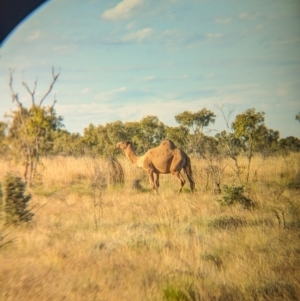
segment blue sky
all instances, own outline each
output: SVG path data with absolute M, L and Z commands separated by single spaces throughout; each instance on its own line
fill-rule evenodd
M 300 108 L 300 0 L 150 0 L 89 0 L 52 0 L 33 13 L 12 32 L 2 45 L 0 61 L 0 119 L 14 107 L 11 101 L 8 83 L 9 77 L 8 68 L 14 68 L 14 86 L 24 104 L 30 105 L 30 97 L 21 84 L 23 79 L 31 88 L 38 77 L 37 100 L 46 91 L 51 79 L 51 70 L 53 66 L 62 73 L 51 94 L 44 104 L 52 104 L 55 92 L 58 101 L 56 107 L 58 114 L 64 116 L 64 123 L 68 131 L 81 133 L 91 122 L 95 125 L 116 121 L 138 121 L 148 115 L 154 115 L 167 125 L 177 125 L 174 116 L 186 110 L 195 112 L 205 107 L 218 115 L 216 124 L 210 128 L 218 131 L 226 128 L 217 106 L 223 105 L 226 110 L 233 110 L 232 118 L 246 109 L 254 107 L 266 113 L 266 126 L 280 131 L 282 138 L 291 135 L 300 137 L 300 124 L 294 119 Z

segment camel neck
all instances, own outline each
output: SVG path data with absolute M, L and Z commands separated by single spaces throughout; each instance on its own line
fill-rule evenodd
M 130 161 L 134 164 L 136 164 L 138 160 L 138 156 L 137 156 L 132 148 L 133 147 L 127 147 L 125 151 L 125 154 Z

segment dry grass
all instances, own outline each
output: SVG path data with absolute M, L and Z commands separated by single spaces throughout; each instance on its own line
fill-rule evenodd
M 44 166 L 39 175 L 39 183 L 30 191 L 33 195 L 30 205 L 35 213 L 34 220 L 15 229 L 7 228 L 1 231 L 2 235 L 9 234 L 0 243 L 4 243 L 15 238 L 13 242 L 0 247 L 0 300 L 220 300 L 298 300 L 300 293 L 300 249 L 299 238 L 300 218 L 299 197 L 300 155 L 291 155 L 285 158 L 254 158 L 249 182 L 245 192 L 257 205 L 256 209 L 246 210 L 241 206 L 220 207 L 217 201 L 222 196 L 213 194 L 214 187 L 210 176 L 206 172 L 206 162 L 193 160 L 197 192 L 191 195 L 187 189 L 180 195 L 175 195 L 179 184 L 170 176 L 161 176 L 160 196 L 148 190 L 149 184 L 143 172 L 133 167 L 125 160 L 121 160 L 125 176 L 125 184 L 112 187 L 107 180 L 109 169 L 106 161 L 100 159 L 82 158 L 65 158 L 43 159 Z M 239 185 L 231 167 L 233 162 L 225 161 L 221 165 L 226 167 L 222 176 L 222 184 Z M 7 171 L 18 172 L 19 168 L 1 161 L 0 181 Z M 132 189 L 132 182 L 140 178 L 143 190 Z

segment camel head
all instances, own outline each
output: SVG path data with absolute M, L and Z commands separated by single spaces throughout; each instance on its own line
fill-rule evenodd
M 131 145 L 133 144 L 129 141 L 125 141 L 117 143 L 116 147 L 122 149 L 120 150 L 124 150 L 130 145 Z

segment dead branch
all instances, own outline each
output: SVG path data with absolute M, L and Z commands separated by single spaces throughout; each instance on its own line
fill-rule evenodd
M 27 92 L 31 95 L 32 103 L 33 107 L 35 104 L 35 100 L 34 96 L 36 91 L 37 83 L 37 78 L 36 81 L 35 81 L 33 90 L 31 91 L 26 82 L 22 81 L 22 85 L 26 88 Z
M 39 103 L 39 107 L 41 107 L 42 104 L 46 97 L 48 96 L 52 89 L 54 85 L 60 74 L 60 71 L 56 74 L 55 75 L 54 68 L 52 68 L 52 81 L 47 91 L 40 101 Z
M 216 107 L 221 111 L 223 118 L 225 122 L 227 128 L 230 129 L 229 123 L 231 116 L 233 112 L 233 109 L 230 110 L 227 116 L 225 116 L 225 113 L 223 109 L 223 105 L 217 105 Z
M 22 108 L 22 104 L 19 100 L 19 98 L 18 94 L 14 92 L 13 87 L 13 75 L 14 69 L 9 69 L 9 77 L 10 75 L 9 81 L 9 85 L 11 93 L 12 101 L 12 102 L 16 101 L 20 108 Z
M 51 110 L 55 109 L 54 108 L 54 104 L 55 105 L 57 101 L 56 98 L 56 92 L 54 95 L 53 105 L 52 103 Z

